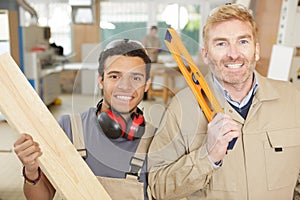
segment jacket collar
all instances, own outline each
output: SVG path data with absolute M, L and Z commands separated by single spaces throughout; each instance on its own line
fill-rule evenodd
M 266 77 L 261 76 L 258 72 L 254 71 L 259 87 L 258 87 L 256 92 L 254 96 L 252 104 L 256 104 L 256 111 L 263 101 L 268 101 L 273 100 L 279 98 L 279 95 L 274 86 L 268 81 Z M 214 94 L 218 100 L 225 113 L 232 113 L 232 117 L 237 121 L 243 124 L 244 123 L 244 119 L 235 111 L 232 108 L 226 100 L 222 93 L 219 92 L 215 84 L 214 83 L 213 76 L 211 72 L 208 72 L 208 73 L 205 77 L 206 80 L 209 86 L 209 87 Z M 246 117 L 251 119 L 251 116 Z
M 259 87 L 255 95 L 256 98 L 260 101 L 265 101 L 274 100 L 279 98 L 279 95 L 274 85 L 272 85 L 270 81 L 267 81 L 268 78 L 264 77 L 257 72 L 255 70 L 255 75 L 256 75 L 259 86 Z
M 279 95 L 276 89 L 268 80 L 267 82 L 267 78 L 261 75 L 256 71 L 254 71 L 255 75 L 256 78 L 259 86 L 254 96 L 256 97 L 258 101 L 264 101 L 273 100 L 279 98 Z M 206 80 L 213 93 L 214 93 L 216 97 L 219 101 L 222 107 L 224 108 L 224 104 L 226 100 L 224 98 L 222 94 L 218 91 L 216 86 L 215 85 L 213 80 L 213 76 L 211 72 L 208 72 L 208 73 L 205 77 Z

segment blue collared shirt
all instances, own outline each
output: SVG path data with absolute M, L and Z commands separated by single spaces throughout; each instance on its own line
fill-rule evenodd
M 213 76 L 213 80 L 217 88 L 229 103 L 233 105 L 238 108 L 242 108 L 243 107 L 248 103 L 252 96 L 253 95 L 256 93 L 258 87 L 258 83 L 254 72 L 254 75 L 253 80 L 254 78 L 253 84 L 250 91 L 248 93 L 244 99 L 240 102 L 236 101 L 231 98 L 231 96 L 227 90 L 221 85 L 217 79 Z

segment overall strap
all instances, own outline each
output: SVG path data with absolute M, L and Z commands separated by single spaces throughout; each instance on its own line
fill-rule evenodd
M 154 135 L 156 128 L 150 124 L 148 123 L 146 123 L 145 130 L 145 132 L 142 138 L 141 138 L 138 146 L 135 153 L 131 159 L 130 164 L 130 171 L 126 173 L 126 178 L 135 179 L 135 180 L 139 178 L 141 173 L 141 170 L 143 166 L 149 147 Z
M 77 114 L 70 114 L 70 119 L 72 132 L 72 136 L 73 144 L 81 156 L 81 157 L 86 158 L 87 154 L 86 147 L 85 149 L 85 144 L 83 134 L 83 130 L 81 117 L 79 113 L 75 113 Z

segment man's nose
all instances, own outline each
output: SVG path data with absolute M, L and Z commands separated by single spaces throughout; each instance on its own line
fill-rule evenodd
M 230 44 L 227 54 L 227 56 L 232 58 L 233 59 L 237 59 L 239 56 L 239 50 L 237 46 L 233 44 L 231 46 Z
M 118 88 L 125 89 L 131 89 L 132 87 L 132 83 L 129 77 L 122 77 L 119 82 L 118 84 Z

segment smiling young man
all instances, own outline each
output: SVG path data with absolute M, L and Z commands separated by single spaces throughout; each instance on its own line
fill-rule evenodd
M 210 71 L 206 77 L 207 82 L 224 109 L 224 113 L 218 113 L 209 124 L 189 87 L 176 94 L 169 106 L 150 146 L 148 159 L 149 173 L 149 184 L 152 194 L 155 199 L 226 199 L 236 200 L 257 199 L 292 199 L 300 170 L 300 105 L 300 92 L 288 82 L 272 80 L 262 76 L 254 70 L 258 59 L 260 51 L 257 36 L 257 28 L 251 12 L 247 9 L 239 5 L 224 5 L 214 9 L 209 16 L 203 30 L 204 46 L 201 50 L 204 60 L 208 64 Z M 231 150 L 227 150 L 229 143 L 236 137 L 236 143 Z
M 150 124 L 145 122 L 142 111 L 137 106 L 142 101 L 144 93 L 147 91 L 150 85 L 150 72 L 151 62 L 144 48 L 139 42 L 130 40 L 117 40 L 108 44 L 105 50 L 99 56 L 98 83 L 103 92 L 103 99 L 94 107 L 80 114 L 80 118 L 82 125 L 82 136 L 86 154 L 84 158 L 85 161 L 97 177 L 112 198 L 113 199 L 147 199 L 147 177 L 145 157 L 155 129 Z M 38 163 L 38 158 L 42 155 L 42 151 L 37 143 L 27 134 L 23 134 L 14 144 L 15 151 L 18 157 L 24 166 L 23 173 L 25 179 L 24 188 L 25 196 L 29 199 L 52 199 L 56 191 L 40 169 Z M 74 137 L 78 137 L 79 132 L 72 132 L 73 121 L 68 114 L 59 118 L 59 123 L 67 135 L 74 143 L 77 148 Z

